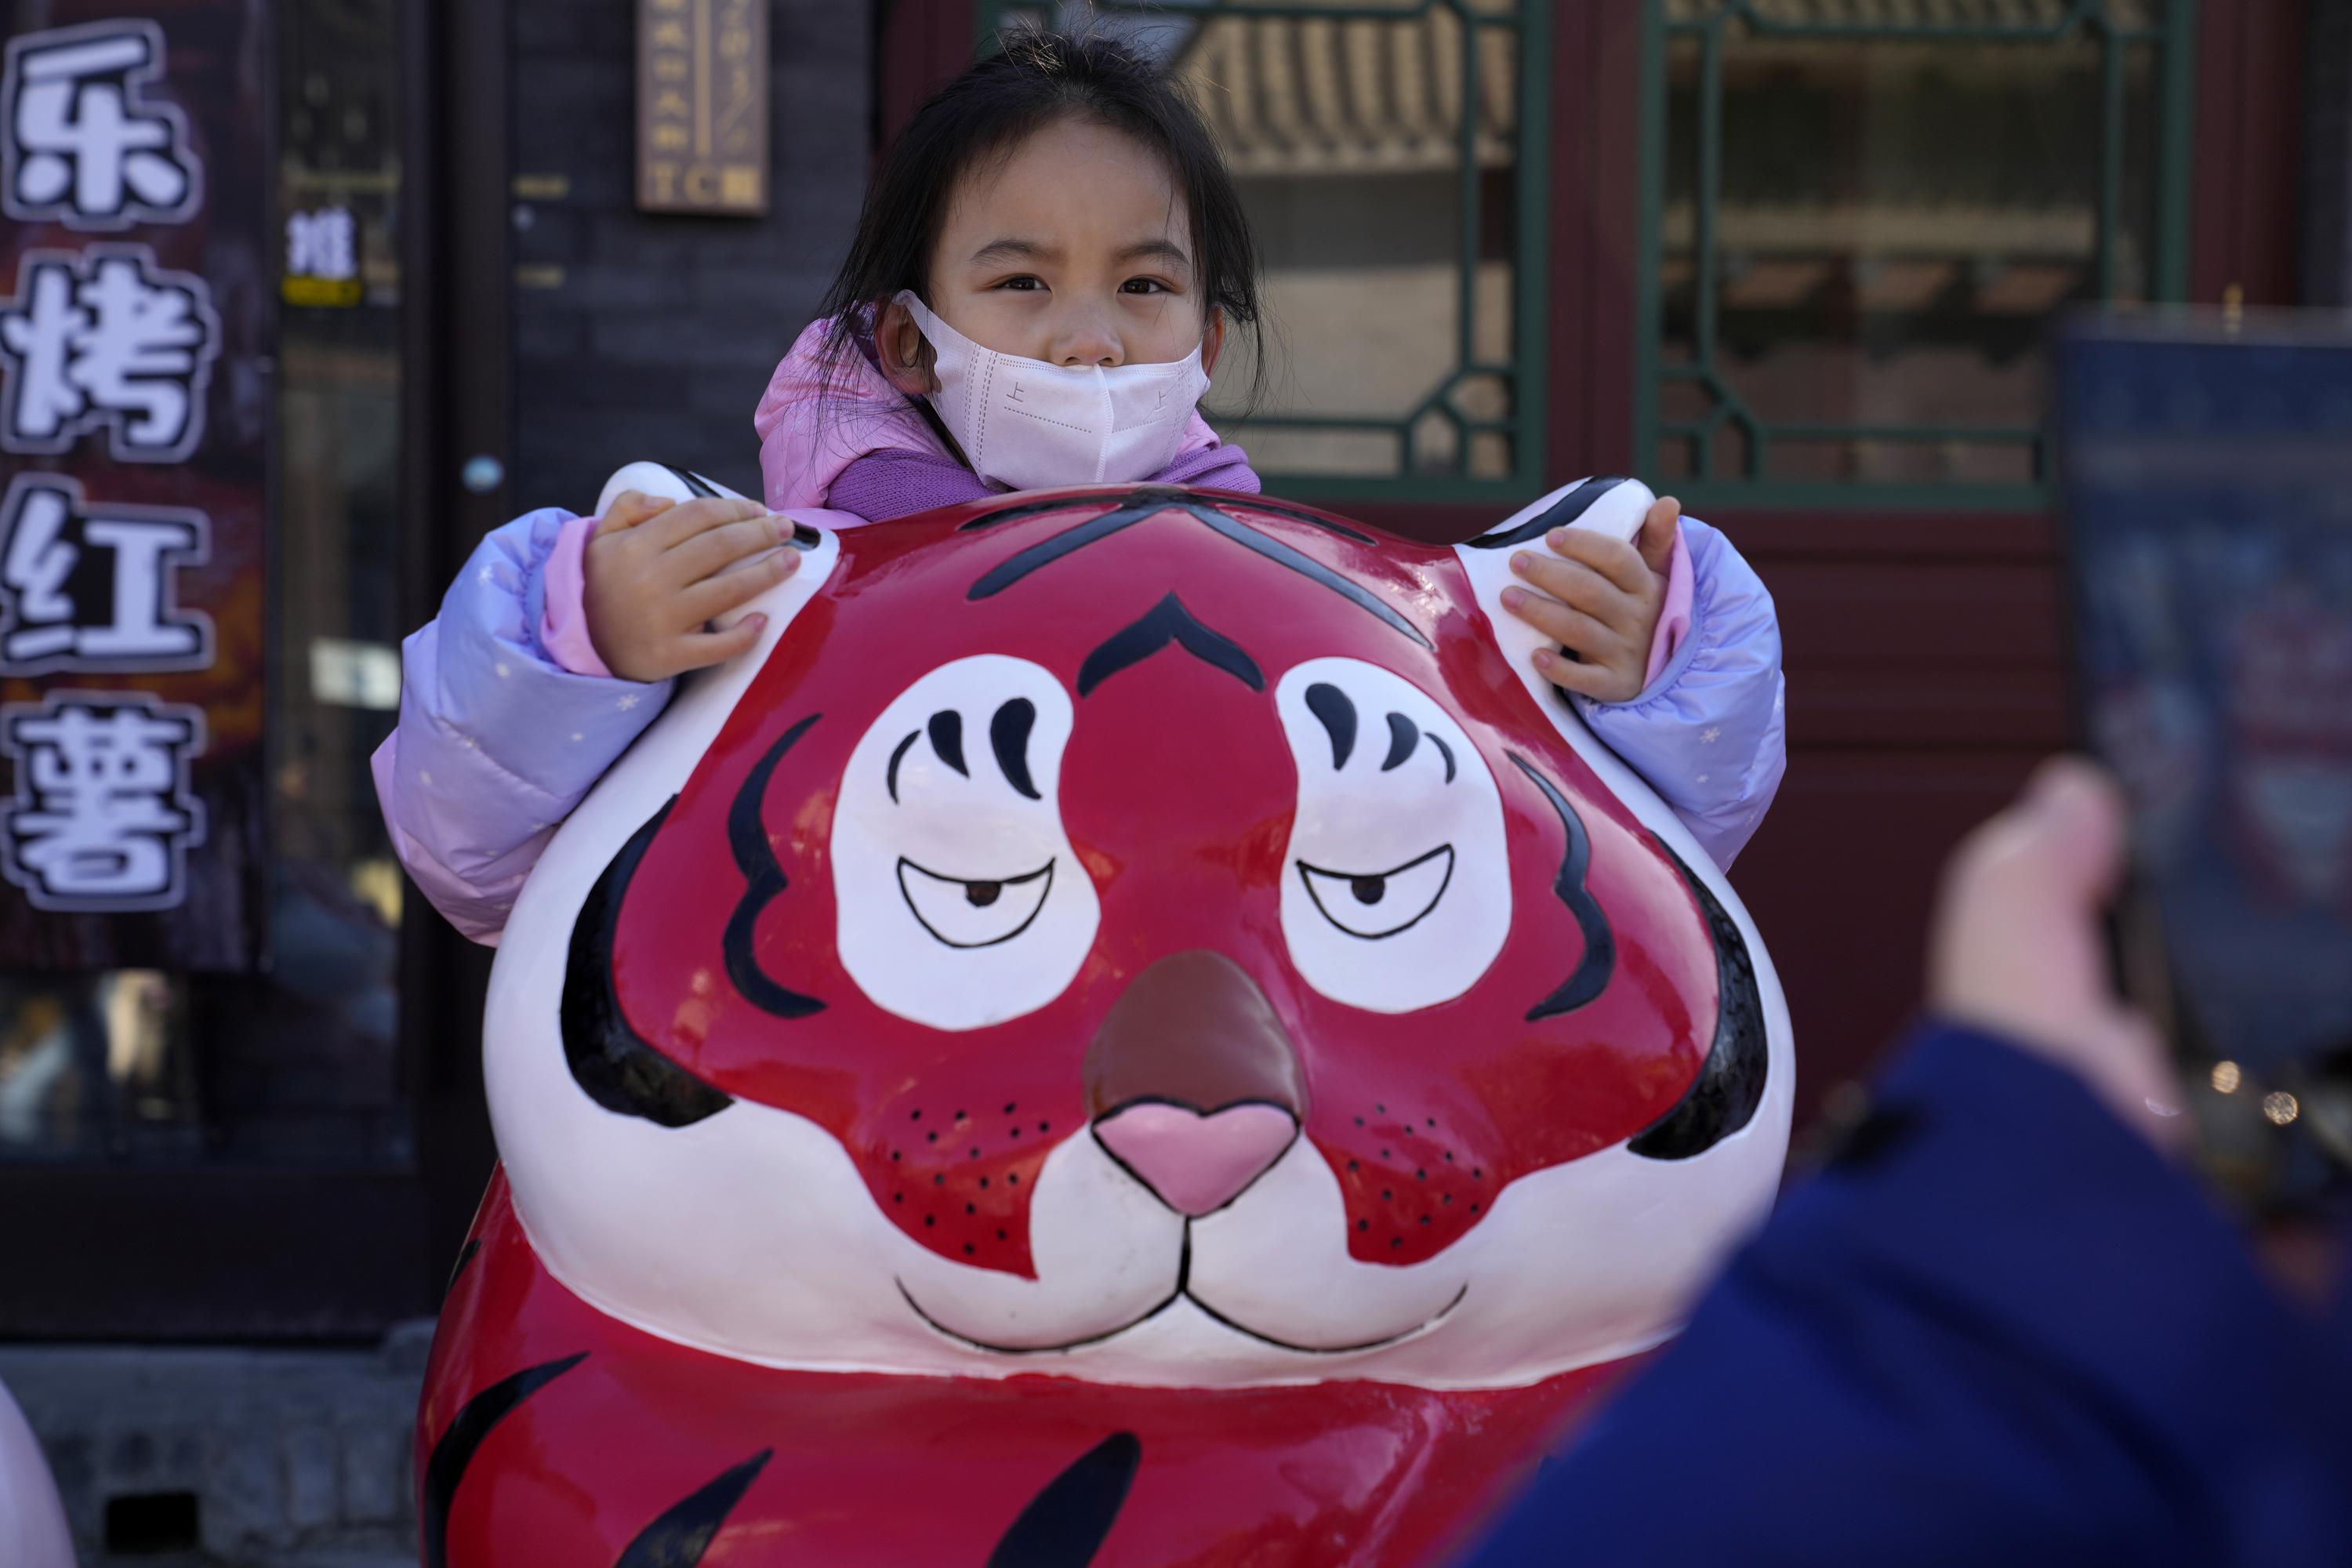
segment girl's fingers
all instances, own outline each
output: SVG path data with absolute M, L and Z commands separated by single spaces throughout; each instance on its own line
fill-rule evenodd
M 756 598 L 793 574 L 798 569 L 797 552 L 782 549 L 766 559 L 719 573 L 693 584 L 679 595 L 676 605 L 679 620 L 697 626 Z
M 726 522 L 699 531 L 665 551 L 662 571 L 667 578 L 682 585 L 696 584 L 720 574 L 737 563 L 776 548 L 780 542 L 778 521 L 762 513 L 751 519 Z
M 681 668 L 685 669 L 699 668 L 720 663 L 748 651 L 756 645 L 767 624 L 765 615 L 753 613 L 732 626 L 720 631 L 691 634 L 682 639 Z
M 1610 701 L 1622 686 L 1619 675 L 1602 664 L 1573 661 L 1556 652 L 1539 650 L 1535 656 L 1538 671 L 1545 679 L 1564 689 L 1598 700 Z
M 1560 603 L 1516 587 L 1504 591 L 1504 608 L 1544 634 L 1548 639 L 1571 648 L 1589 660 L 1602 659 L 1622 648 L 1624 638 L 1600 620 Z
M 667 551 L 698 534 L 740 521 L 765 516 L 766 509 L 762 503 L 743 499 L 702 498 L 678 504 L 664 517 L 656 532 L 659 546 Z
M 1640 557 L 1652 572 L 1663 579 L 1670 571 L 1681 510 L 1678 500 L 1671 496 L 1658 499 L 1648 512 L 1634 542 Z
M 1547 543 L 1559 556 L 1587 565 L 1629 595 L 1640 595 L 1653 582 L 1653 573 L 1634 546 L 1587 529 L 1570 527 L 1552 530 L 1547 536 Z
M 1515 574 L 1531 588 L 1610 625 L 1632 619 L 1633 605 L 1629 596 L 1612 582 L 1584 563 L 1531 552 L 1515 552 L 1511 562 Z
M 637 526 L 674 508 L 677 503 L 669 499 L 652 497 L 634 489 L 618 496 L 599 523 L 597 533 L 614 532 Z

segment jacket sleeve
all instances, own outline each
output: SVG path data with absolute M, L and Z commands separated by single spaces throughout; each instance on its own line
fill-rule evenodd
M 1822 1173 L 1801 1184 L 1702 1300 L 1685 1332 L 1557 1458 L 1468 1563 L 1471 1568 L 1650 1564 L 2289 1564 L 2338 1562 L 2352 1522 L 2343 1478 L 2352 1461 L 2352 1425 L 2345 1422 L 2347 1331 L 2291 1309 L 2265 1285 L 2242 1238 L 2190 1180 L 2107 1113 L 2078 1080 L 1996 1038 L 1945 1027 L 1922 1039 Z
M 406 640 L 403 651 L 404 682 L 398 726 L 373 757 L 373 774 L 395 852 L 425 897 L 468 938 L 493 944 L 516 896 L 551 832 L 666 704 L 672 686 L 572 673 L 542 647 L 546 563 L 572 515 L 550 509 L 529 514 L 487 535 L 446 595 L 438 617 Z
M 1759 825 L 1780 785 L 1786 765 L 1784 697 L 1780 632 L 1770 595 L 1757 574 L 1719 531 L 1687 517 L 1681 523 L 1694 572 L 1692 630 L 1648 689 L 1626 703 L 1602 703 L 1575 696 L 1573 704 L 1594 733 L 1629 763 L 1673 808 L 1718 865 L 1727 868 Z

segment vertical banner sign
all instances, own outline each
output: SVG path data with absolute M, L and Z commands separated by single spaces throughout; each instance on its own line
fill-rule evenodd
M 0 78 L 0 970 L 130 967 L 238 971 L 256 963 L 265 907 L 263 736 L 270 282 L 278 269 L 266 225 L 265 0 L 58 1 L 17 6 Z
M 770 169 L 768 19 L 765 0 L 638 0 L 638 207 L 647 212 L 756 216 L 767 211 Z

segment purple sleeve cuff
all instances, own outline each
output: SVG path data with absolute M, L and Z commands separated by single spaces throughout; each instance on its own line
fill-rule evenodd
M 588 627 L 584 604 L 584 547 L 601 522 L 597 518 L 576 517 L 568 521 L 563 526 L 543 568 L 544 605 L 539 633 L 543 650 L 560 668 L 573 674 L 611 679 L 612 673 L 594 648 Z

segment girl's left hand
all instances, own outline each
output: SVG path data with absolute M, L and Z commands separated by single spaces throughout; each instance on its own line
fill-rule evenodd
M 1564 689 L 1603 702 L 1623 702 L 1640 695 L 1664 598 L 1680 513 L 1679 501 L 1665 497 L 1654 501 L 1632 543 L 1575 527 L 1553 529 L 1545 539 L 1553 554 L 1524 551 L 1514 554 L 1511 567 L 1529 587 L 1510 587 L 1502 595 L 1503 606 L 1577 657 L 1540 648 L 1533 657 L 1541 675 Z

